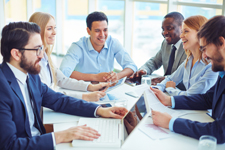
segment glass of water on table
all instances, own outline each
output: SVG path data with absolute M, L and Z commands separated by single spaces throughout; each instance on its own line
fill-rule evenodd
M 215 137 L 208 135 L 204 135 L 200 137 L 198 146 L 198 150 L 216 150 L 217 143 L 217 139 Z
M 146 84 L 150 86 L 151 86 L 151 78 L 152 80 L 151 75 L 142 75 L 141 80 L 141 84 Z

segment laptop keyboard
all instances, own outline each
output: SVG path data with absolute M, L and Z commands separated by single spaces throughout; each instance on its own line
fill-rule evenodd
M 101 135 L 98 139 L 94 140 L 94 142 L 106 143 L 110 143 L 114 142 L 119 138 L 118 135 L 119 131 L 117 130 L 119 130 L 118 125 L 119 125 L 117 120 L 101 119 L 97 119 L 93 126 L 91 127 L 97 130 Z

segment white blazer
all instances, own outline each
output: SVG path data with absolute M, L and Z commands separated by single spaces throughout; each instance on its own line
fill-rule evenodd
M 90 83 L 91 82 L 86 82 L 82 80 L 78 80 L 66 77 L 61 71 L 61 70 L 54 66 L 55 76 L 56 74 L 57 86 L 58 86 L 62 88 L 79 91 L 87 91 L 87 88 Z M 41 70 L 39 74 L 40 77 L 42 82 L 46 84 L 48 87 L 53 88 L 53 78 L 51 69 L 47 66 L 48 64 L 48 57 L 46 53 L 44 53 L 44 56 L 40 62 Z M 77 93 L 72 96 L 74 97 L 82 99 L 82 93 Z

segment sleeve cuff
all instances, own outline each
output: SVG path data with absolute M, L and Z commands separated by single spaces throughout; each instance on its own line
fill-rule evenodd
M 56 143 L 55 139 L 54 132 L 52 132 L 52 137 L 54 150 L 56 149 Z
M 171 108 L 175 108 L 175 100 L 173 96 L 171 96 L 171 104 L 172 104 Z
M 137 70 L 137 67 L 132 65 L 128 65 L 126 66 L 125 67 L 125 68 L 129 68 L 134 71 L 134 74 Z
M 169 130 L 173 132 L 174 132 L 173 129 L 173 127 L 175 120 L 178 118 L 174 117 L 170 120 L 169 125 Z
M 102 106 L 99 105 L 95 110 L 94 113 L 95 118 L 96 117 L 101 117 L 97 115 L 96 116 L 97 110 L 98 108 Z
M 173 90 L 176 90 L 172 87 L 168 87 L 164 90 L 166 90 L 166 93 L 167 91 L 169 95 L 173 95 Z

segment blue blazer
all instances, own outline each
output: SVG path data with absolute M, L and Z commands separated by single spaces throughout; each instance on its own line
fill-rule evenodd
M 27 149 L 48 150 L 54 149 L 53 145 L 53 141 L 51 133 L 41 135 L 32 137 L 30 129 L 27 111 L 21 90 L 15 77 L 13 73 L 6 63 L 2 63 L 0 67 L 0 148 L 5 150 L 11 149 L 15 150 L 19 149 L 23 150 Z M 97 104 L 91 103 L 81 100 L 66 96 L 60 93 L 56 93 L 40 81 L 39 75 L 33 75 L 29 74 L 30 80 L 30 86 L 34 96 L 34 100 L 36 104 L 37 108 L 38 114 L 40 114 L 40 110 L 41 106 L 42 106 L 61 112 L 81 116 L 94 117 L 95 110 L 98 106 Z M 42 123 L 41 128 L 45 131 Z M 41 120 L 39 115 L 38 119 Z
M 212 117 L 215 121 L 214 122 L 206 123 L 201 123 L 196 121 L 192 121 L 185 119 L 183 119 L 179 118 L 175 120 L 173 128 L 174 131 L 194 138 L 199 139 L 200 136 L 205 135 L 211 135 L 217 138 L 217 143 L 225 143 L 225 78 L 220 79 L 222 78 L 219 77 L 215 85 L 208 91 L 204 94 L 200 94 L 193 96 L 175 96 L 175 108 L 178 109 L 186 109 L 199 110 L 203 110 L 212 109 Z

